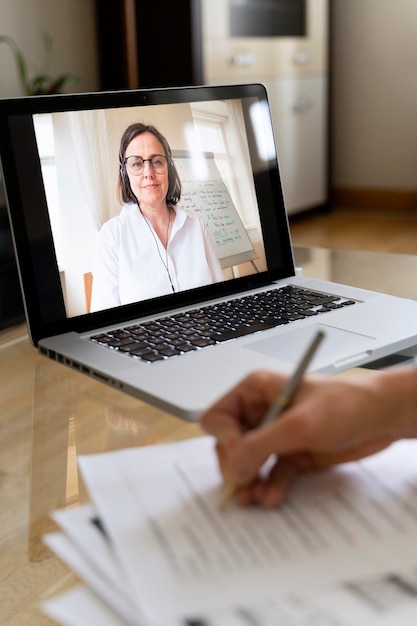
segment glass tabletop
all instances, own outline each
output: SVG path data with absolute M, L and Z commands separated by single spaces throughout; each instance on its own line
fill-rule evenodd
M 0 398 L 0 549 L 0 622 L 7 624 L 29 623 L 33 626 L 52 624 L 39 610 L 41 600 L 73 585 L 77 578 L 42 544 L 42 534 L 55 528 L 49 513 L 56 508 L 69 507 L 89 499 L 77 467 L 77 456 L 132 446 L 139 446 L 194 437 L 202 434 L 197 424 L 191 424 L 39 355 L 29 341 L 25 325 L 0 331 L 0 373 L 2 384 Z M 417 256 L 302 247 L 296 246 L 294 252 L 297 273 L 364 288 L 377 290 L 417 300 Z M 359 372 L 351 375 L 369 375 L 369 372 Z
M 417 256 L 411 255 L 388 253 L 312 247 L 294 246 L 294 258 L 297 272 L 303 275 L 361 288 L 384 292 L 393 295 L 417 300 Z

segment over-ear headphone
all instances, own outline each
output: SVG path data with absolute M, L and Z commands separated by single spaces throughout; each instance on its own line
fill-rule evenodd
M 123 182 L 124 183 L 128 182 L 129 179 L 128 178 L 125 164 L 123 160 L 121 159 L 119 159 L 119 164 L 121 177 Z
M 132 191 L 124 160 L 119 158 L 119 164 L 123 195 L 130 200 L 136 199 Z

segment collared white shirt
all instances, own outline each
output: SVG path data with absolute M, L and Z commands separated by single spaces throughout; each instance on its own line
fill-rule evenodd
M 224 280 L 222 270 L 205 225 L 198 216 L 192 215 L 177 207 L 175 209 L 175 216 L 166 250 L 151 225 L 144 217 L 134 202 L 123 206 L 121 213 L 104 224 L 99 232 L 93 269 L 93 282 L 91 310 L 96 311 L 159 296 Z

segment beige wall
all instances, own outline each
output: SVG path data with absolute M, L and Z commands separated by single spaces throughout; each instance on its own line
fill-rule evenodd
M 0 34 L 12 36 L 26 57 L 30 75 L 43 70 L 44 51 L 42 34 L 46 31 L 52 34 L 55 40 L 53 59 L 49 72 L 53 75 L 70 72 L 76 74 L 81 79 L 69 90 L 74 91 L 95 91 L 98 86 L 98 78 L 94 8 L 94 0 L 0 0 Z M 0 97 L 23 95 L 17 76 L 14 59 L 7 47 L 1 43 L 0 48 Z
M 331 94 L 332 110 L 331 140 L 332 154 L 331 180 L 334 187 L 417 190 L 417 0 L 331 0 L 333 9 Z

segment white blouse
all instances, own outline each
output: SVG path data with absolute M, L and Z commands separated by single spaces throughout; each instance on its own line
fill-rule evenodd
M 99 232 L 93 268 L 93 281 L 91 311 L 96 311 L 159 296 L 224 280 L 224 276 L 206 227 L 199 217 L 188 213 L 178 207 L 174 209 L 176 214 L 166 250 L 163 246 L 150 223 L 146 220 L 136 204 L 130 203 L 123 206 L 121 213 L 104 224 Z

